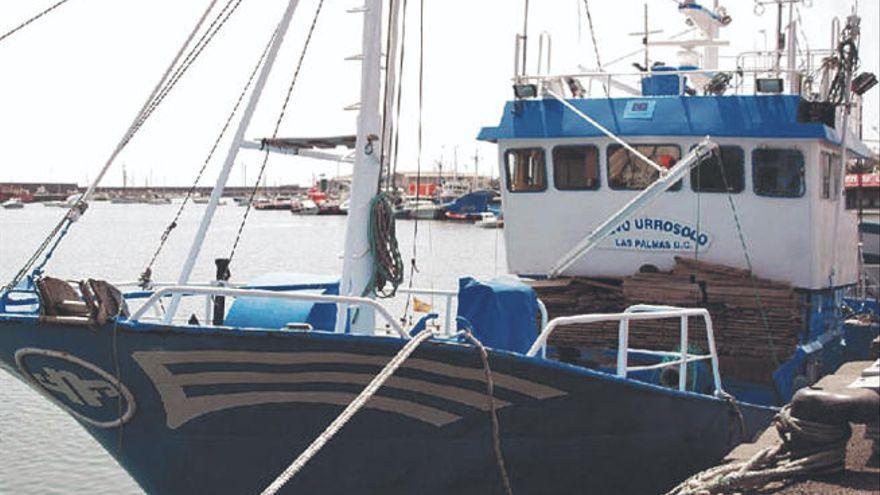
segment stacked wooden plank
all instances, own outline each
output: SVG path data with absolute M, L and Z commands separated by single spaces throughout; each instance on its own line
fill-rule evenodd
M 569 278 L 534 282 L 533 286 L 546 306 L 551 317 L 588 313 L 619 312 L 633 304 L 645 303 L 707 308 L 712 316 L 717 349 L 726 373 L 742 378 L 756 374 L 769 379 L 767 374 L 789 357 L 794 350 L 803 327 L 803 308 L 800 298 L 794 288 L 785 283 L 754 277 L 746 270 L 677 257 L 675 266 L 670 272 L 639 273 L 620 279 Z M 562 326 L 551 337 L 549 344 L 562 347 L 616 349 L 618 341 L 617 323 Z M 679 348 L 679 319 L 637 322 L 631 324 L 630 347 L 658 350 L 674 350 Z M 705 350 L 707 346 L 703 321 L 692 317 L 689 322 L 690 346 Z

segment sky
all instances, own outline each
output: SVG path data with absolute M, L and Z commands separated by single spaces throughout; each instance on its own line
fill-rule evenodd
M 205 0 L 73 0 L 0 43 L 0 181 L 52 181 L 85 184 L 94 178 L 209 1 Z M 496 147 L 475 141 L 480 127 L 497 124 L 505 101 L 511 98 L 515 35 L 523 26 L 522 0 L 425 0 L 421 168 L 435 171 L 438 161 L 471 175 L 476 160 L 481 174 L 496 173 Z M 130 185 L 186 185 L 191 184 L 285 7 L 286 0 L 243 0 L 239 9 L 117 161 L 104 180 L 104 185 L 122 185 L 123 165 Z M 326 0 L 279 135 L 288 136 L 328 136 L 354 133 L 356 113 L 343 108 L 358 101 L 360 62 L 344 59 L 359 53 L 362 15 L 345 12 L 361 3 L 357 0 Z M 534 69 L 538 34 L 545 31 L 551 35 L 553 72 L 576 72 L 579 66 L 597 66 L 580 0 L 547 0 L 530 4 L 530 68 Z M 319 0 L 301 0 L 291 27 L 246 137 L 257 138 L 270 135 Z M 640 37 L 628 34 L 642 29 L 644 0 L 590 0 L 590 6 L 601 58 L 606 62 L 640 49 Z M 398 170 L 415 170 L 419 164 L 416 137 L 418 117 L 418 0 L 409 0 Z M 731 44 L 720 52 L 727 55 L 772 45 L 776 19 L 774 7 L 757 16 L 753 0 L 722 0 L 734 21 L 720 33 Z M 350 173 L 350 165 L 273 154 L 267 168 L 267 184 L 309 184 L 317 174 Z M 798 6 L 809 48 L 827 48 L 830 44 L 830 19 L 836 15 L 843 21 L 853 7 L 853 0 L 808 0 Z M 858 11 L 862 17 L 861 70 L 879 73 L 878 0 L 861 0 Z M 660 39 L 687 29 L 674 0 L 648 0 L 650 27 Z M 0 0 L 0 34 L 57 0 Z M 229 185 L 253 184 L 262 156 L 257 151 L 240 151 Z M 865 101 L 865 138 L 878 139 L 878 86 Z M 212 185 L 229 146 L 230 130 L 200 184 Z M 676 64 L 675 48 L 651 48 L 652 59 Z M 628 71 L 641 53 L 613 65 L 609 70 Z

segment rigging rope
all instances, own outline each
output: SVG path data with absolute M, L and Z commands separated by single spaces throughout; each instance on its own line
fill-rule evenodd
M 589 6 L 589 0 L 583 0 L 592 42 L 597 64 L 599 71 L 604 71 L 599 52 L 598 45 Z M 608 87 L 603 80 L 602 85 L 606 94 L 606 97 L 610 96 Z
M 746 461 L 721 465 L 694 475 L 665 495 L 699 495 L 732 494 L 762 489 L 769 490 L 784 487 L 796 478 L 809 475 L 825 475 L 839 472 L 844 469 L 847 443 L 851 434 L 849 423 L 845 421 L 835 424 L 823 423 L 805 420 L 791 415 L 790 405 L 786 405 L 774 419 L 774 425 L 781 440 L 780 444 L 765 448 Z
M 186 50 L 218 0 L 211 0 L 199 19 L 155 86 L 119 142 L 109 157 L 93 182 L 43 240 L 37 249 L 9 282 L 0 289 L 0 293 L 4 293 L 18 286 L 48 247 L 49 252 L 39 266 L 40 270 L 44 267 L 49 258 L 69 230 L 71 224 L 77 220 L 87 209 L 87 202 L 116 158 L 123 150 L 140 127 L 141 118 L 152 103 L 154 99 L 164 86 Z
M 343 411 L 296 459 L 291 465 L 287 468 L 267 487 L 263 490 L 262 495 L 274 495 L 291 479 L 299 473 L 302 469 L 375 394 L 413 352 L 426 340 L 432 336 L 430 329 L 425 329 L 408 341 L 363 390 Z
M 204 50 L 226 23 L 233 13 L 234 13 L 243 0 L 229 0 L 214 18 L 205 31 L 191 49 L 179 66 L 171 76 L 168 81 L 159 93 L 154 99 L 136 127 L 135 131 L 137 131 L 159 106 L 173 89 L 184 75 L 199 57 Z
M 405 51 L 406 29 L 407 24 L 405 20 L 408 4 L 407 0 L 402 0 L 402 5 L 401 10 L 403 14 L 404 20 L 401 27 L 401 34 L 399 39 L 400 47 L 400 54 L 397 75 L 396 100 L 394 112 L 394 117 L 390 123 L 391 138 L 393 139 L 393 145 L 389 159 L 389 163 L 391 164 L 390 177 L 392 187 L 396 187 L 396 172 L 398 163 L 399 151 L 399 126 L 402 107 L 403 83 L 402 84 L 406 49 Z
M 20 24 L 11 30 L 0 36 L 0 42 L 1 42 L 13 34 L 27 26 L 65 3 L 70 0 L 61 0 L 56 3 L 48 8 L 35 15 L 24 22 Z
M 297 65 L 287 90 L 285 98 L 275 124 L 272 136 L 273 139 L 277 137 L 279 129 L 288 107 L 292 93 L 303 65 L 316 25 L 325 0 L 319 0 L 316 10 L 307 33 L 303 48 L 298 59 Z M 250 193 L 246 207 L 228 258 L 230 265 L 235 254 L 241 238 L 251 210 L 253 206 L 253 202 L 266 168 L 268 161 L 270 152 L 267 147 L 264 153 L 262 163 L 254 186 Z
M 739 216 L 727 178 L 722 155 L 719 148 L 717 147 L 712 149 L 712 153 L 718 163 L 728 202 L 732 212 L 738 236 L 745 260 L 749 273 L 748 279 L 751 283 L 755 298 L 766 334 L 768 339 L 768 343 L 775 366 L 778 368 L 781 364 L 774 341 L 772 330 L 767 319 L 766 311 L 761 300 L 754 274 L 753 266 Z
M 421 189 L 421 176 L 423 133 L 422 121 L 424 90 L 424 0 L 420 0 L 419 13 L 419 62 L 418 75 L 419 79 L 418 94 L 418 101 L 417 148 L 416 165 L 417 163 L 416 186 L 416 205 L 419 204 Z M 412 289 L 414 282 L 414 275 L 420 271 L 417 265 L 417 246 L 419 227 L 419 215 L 416 214 L 414 220 L 412 247 L 412 252 L 410 262 L 409 288 Z M 411 292 L 406 299 L 404 311 L 404 319 L 409 311 L 411 301 L 415 297 Z
M 276 35 L 276 30 L 272 35 L 262 52 L 236 102 L 212 146 L 200 169 L 171 221 L 161 236 L 159 243 L 152 257 L 143 271 L 139 279 L 142 288 L 147 289 L 150 284 L 153 266 L 165 245 L 172 230 L 177 227 L 177 223 L 212 158 L 252 84 L 259 69 L 262 65 Z

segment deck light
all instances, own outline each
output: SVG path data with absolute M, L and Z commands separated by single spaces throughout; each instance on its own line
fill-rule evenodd
M 537 96 L 537 85 L 533 84 L 516 84 L 512 87 L 514 88 L 515 97 L 519 99 L 528 98 L 533 98 Z
M 852 79 L 851 88 L 853 92 L 860 96 L 875 86 L 878 82 L 877 77 L 872 73 L 864 72 Z

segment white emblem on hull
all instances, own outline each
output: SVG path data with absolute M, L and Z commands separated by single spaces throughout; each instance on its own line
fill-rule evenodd
M 323 352 L 176 351 L 137 351 L 132 356 L 155 384 L 165 408 L 167 426 L 174 430 L 191 420 L 212 412 L 238 407 L 278 403 L 307 403 L 345 406 L 356 397 L 355 393 L 339 391 L 279 391 L 259 390 L 191 396 L 186 393 L 183 387 L 233 385 L 337 384 L 346 385 L 366 385 L 375 374 L 343 371 L 265 371 L 265 365 L 307 365 L 318 364 L 383 366 L 390 357 L 351 353 Z M 484 392 L 422 379 L 396 376 L 389 379 L 383 388 L 412 392 L 484 411 L 489 409 Z M 364 407 L 400 415 L 439 427 L 461 420 L 459 415 L 411 400 L 382 396 L 380 391 Z M 424 359 L 412 358 L 402 367 L 456 379 L 485 383 L 482 369 L 461 367 Z M 495 386 L 537 399 L 545 399 L 566 394 L 562 391 L 545 385 L 499 373 L 493 372 Z M 253 365 L 260 371 L 200 371 L 172 372 L 176 365 L 231 365 Z M 497 408 L 511 406 L 510 402 L 495 399 Z
M 23 377 L 53 402 L 79 420 L 100 428 L 111 428 L 126 423 L 134 415 L 136 407 L 134 397 L 126 387 L 113 376 L 95 365 L 65 352 L 34 348 L 21 348 L 15 354 L 15 361 Z M 39 360 L 43 364 L 29 365 L 29 358 Z M 112 419 L 100 417 L 101 413 L 112 416 Z

